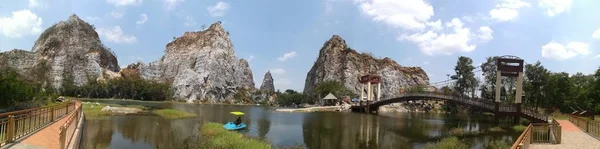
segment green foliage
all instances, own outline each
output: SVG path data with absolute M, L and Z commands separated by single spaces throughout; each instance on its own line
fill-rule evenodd
M 337 81 L 325 81 L 320 83 L 319 83 L 317 87 L 315 89 L 316 92 L 321 98 L 326 96 L 327 94 L 331 93 L 337 97 L 350 96 L 351 98 L 357 96 L 354 92 L 344 86 L 341 82 Z
M 471 93 L 471 96 L 474 96 L 476 87 L 477 87 L 478 82 L 473 71 L 475 68 L 472 64 L 473 62 L 471 58 L 467 57 L 461 56 L 458 60 L 454 70 L 455 70 L 456 74 L 451 76 L 451 79 L 456 80 L 456 84 L 454 88 L 455 90 L 456 91 L 462 95 L 464 94 Z
M 538 106 L 541 101 L 542 103 L 544 99 L 543 94 L 543 90 L 544 88 L 547 84 L 548 77 L 550 74 L 548 70 L 542 66 L 540 62 L 538 61 L 534 64 L 526 64 L 525 67 L 526 70 L 525 73 L 524 90 L 526 90 L 526 96 L 525 98 L 527 99 L 526 103 L 528 103 L 537 107 Z
M 425 147 L 428 149 L 468 149 L 469 147 L 466 143 L 461 141 L 456 137 L 448 137 L 450 138 L 445 138 L 438 142 L 431 144 L 429 144 Z
M 190 113 L 173 109 L 161 109 L 160 110 L 156 110 L 152 111 L 152 113 L 156 114 L 166 119 L 176 119 L 187 118 L 194 117 L 197 115 Z
M 251 94 L 249 90 L 244 88 L 239 88 L 241 89 L 238 89 L 236 93 L 235 93 L 233 98 L 238 101 L 241 101 L 247 103 L 251 103 L 254 101 L 251 98 Z
M 77 97 L 81 96 L 89 98 L 120 98 L 140 100 L 158 101 L 167 100 L 171 98 L 173 94 L 170 84 L 136 78 L 118 78 L 109 80 L 105 82 L 99 82 L 94 79 L 88 79 L 88 83 L 80 87 L 74 85 L 70 78 L 65 78 L 60 92 L 64 95 Z
M 271 144 L 266 141 L 256 138 L 250 137 L 234 131 L 230 131 L 223 129 L 222 124 L 212 123 L 205 123 L 200 129 L 201 140 L 199 141 L 202 148 L 218 149 L 247 149 L 245 148 L 252 149 L 271 149 Z
M 298 92 L 291 89 L 287 89 L 284 93 L 278 93 L 277 100 L 276 99 L 277 104 L 281 106 L 285 106 L 298 105 L 302 103 L 306 103 L 308 98 L 307 97 L 307 96 L 301 93 L 298 93 Z
M 14 70 L 6 68 L 0 68 L 0 105 L 18 105 L 24 102 L 32 102 L 51 103 L 52 99 L 56 99 L 56 96 L 49 92 L 45 92 L 45 89 L 41 87 L 42 85 L 34 81 L 28 80 L 25 77 L 21 76 Z M 11 106 L 11 108 L 15 108 L 17 106 Z M 20 110 L 18 108 L 11 110 Z

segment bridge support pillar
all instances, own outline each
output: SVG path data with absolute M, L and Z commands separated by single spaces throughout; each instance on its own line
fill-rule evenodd
M 500 112 L 499 109 L 500 103 L 498 102 L 493 102 L 495 103 L 494 106 L 495 104 L 494 113 L 494 121 L 495 123 L 499 123 L 499 116 Z
M 515 115 L 513 123 L 515 124 L 519 124 L 520 123 L 521 109 L 521 103 L 515 103 L 516 113 L 516 117 Z

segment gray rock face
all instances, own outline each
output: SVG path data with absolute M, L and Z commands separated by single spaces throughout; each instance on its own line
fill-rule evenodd
M 37 76 L 36 80 L 39 80 L 57 89 L 61 87 L 62 83 L 68 79 L 74 84 L 79 86 L 87 83 L 88 79 L 95 79 L 102 78 L 106 71 L 119 72 L 119 66 L 116 58 L 111 51 L 102 44 L 94 27 L 85 22 L 75 15 L 71 15 L 66 21 L 62 21 L 45 30 L 36 41 L 32 49 L 33 53 L 21 50 L 15 50 L 4 53 L 7 57 L 19 60 L 9 62 L 9 66 L 17 69 L 26 76 Z
M 0 53 L 0 67 L 6 67 L 11 68 L 15 70 L 20 74 L 28 74 L 32 69 L 36 61 L 35 56 L 36 55 L 32 52 L 27 51 L 18 49 L 16 49 L 9 51 Z
M 196 32 L 188 32 L 166 45 L 166 53 L 161 60 L 146 64 L 142 64 L 138 67 L 141 77 L 146 79 L 170 82 L 175 91 L 175 98 L 184 99 L 189 101 L 200 100 L 212 102 L 223 102 L 227 99 L 231 99 L 238 89 L 254 89 L 254 85 L 252 73 L 246 60 L 236 58 L 228 33 L 222 27 L 220 23 L 214 23 L 207 30 Z
M 274 83 L 273 77 L 272 76 L 269 70 L 265 75 L 261 86 L 260 89 L 260 90 L 270 92 L 275 92 Z
M 337 35 L 333 35 L 331 39 L 326 42 L 319 52 L 319 56 L 311 69 L 308 73 L 305 83 L 304 93 L 310 96 L 314 97 L 314 91 L 320 82 L 332 80 L 340 81 L 345 86 L 359 95 L 361 86 L 357 79 L 361 76 L 371 74 L 379 75 L 382 77 L 381 92 L 381 99 L 391 98 L 400 93 L 403 88 L 407 88 L 416 85 L 428 85 L 429 79 L 426 73 L 420 67 L 405 67 L 401 66 L 394 61 L 387 57 L 382 59 L 375 58 L 369 54 L 358 53 L 347 46 L 344 39 Z

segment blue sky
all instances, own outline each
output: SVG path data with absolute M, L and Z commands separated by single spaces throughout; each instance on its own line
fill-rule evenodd
M 217 21 L 222 21 L 224 27 L 230 34 L 237 56 L 249 60 L 256 85 L 260 86 L 265 72 L 270 69 L 273 74 L 276 88 L 302 90 L 306 75 L 316 59 L 320 48 L 334 33 L 344 38 L 350 47 L 361 52 L 370 52 L 379 57 L 390 57 L 405 66 L 420 66 L 427 72 L 433 82 L 447 79 L 446 74 L 452 73 L 458 56 L 470 56 L 478 66 L 487 56 L 504 55 L 515 55 L 525 59 L 528 64 L 538 60 L 551 71 L 591 73 L 600 66 L 600 19 L 596 19 L 600 11 L 594 6 L 600 6 L 600 1 L 592 0 L 485 0 L 294 0 L 97 0 L 4 0 L 0 4 L 0 52 L 16 48 L 30 50 L 35 40 L 44 29 L 59 21 L 64 20 L 74 13 L 96 27 L 104 44 L 115 52 L 122 67 L 139 60 L 146 63 L 160 59 L 164 53 L 165 45 L 174 37 L 180 36 L 186 31 L 196 31 Z

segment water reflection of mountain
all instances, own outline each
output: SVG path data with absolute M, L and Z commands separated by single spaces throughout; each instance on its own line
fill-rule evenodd
M 182 148 L 181 141 L 198 134 L 198 125 L 196 121 L 188 119 L 176 120 L 166 120 L 159 117 L 149 116 L 120 116 L 118 117 L 113 117 L 113 120 L 86 121 L 86 123 L 96 123 L 87 125 L 85 135 L 87 136 L 85 139 L 84 144 L 86 148 L 108 148 L 109 146 L 112 148 L 148 148 L 148 147 L 160 149 Z

